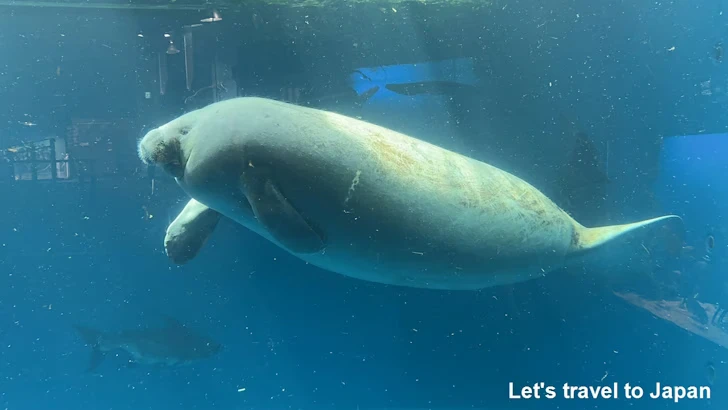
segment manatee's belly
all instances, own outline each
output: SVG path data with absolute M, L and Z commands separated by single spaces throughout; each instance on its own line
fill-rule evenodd
M 542 226 L 520 215 L 519 208 L 485 210 L 457 204 L 427 193 L 427 184 L 421 187 L 410 186 L 409 191 L 378 179 L 370 180 L 364 172 L 360 172 L 358 183 L 353 184 L 357 172 L 352 173 L 352 180 L 336 180 L 331 172 L 327 176 L 306 174 L 290 169 L 272 177 L 292 204 L 313 225 L 325 235 L 326 248 L 323 252 L 311 254 L 293 254 L 304 261 L 324 269 L 358 279 L 387 284 L 434 289 L 475 289 L 524 281 L 538 277 L 561 265 L 565 251 L 564 241 L 568 242 L 570 234 L 566 223 Z M 255 219 L 248 210 L 239 208 L 239 198 L 211 196 L 206 203 L 221 213 L 283 248 Z M 537 246 L 543 236 L 550 236 L 554 246 Z M 205 198 L 195 198 L 205 203 Z
M 419 288 L 446 290 L 475 290 L 489 287 L 516 283 L 538 278 L 560 265 L 556 260 L 546 263 L 517 264 L 512 266 L 506 266 L 502 264 L 498 267 L 484 265 L 480 267 L 472 266 L 465 268 L 457 266 L 457 257 L 446 260 L 439 259 L 439 255 L 412 254 L 420 258 L 410 258 L 403 254 L 383 252 L 379 256 L 352 250 L 344 250 L 335 246 L 327 249 L 324 254 L 306 255 L 298 255 L 301 259 L 324 269 L 357 279 L 378 283 Z
M 304 213 L 314 224 L 326 234 L 326 247 L 323 252 L 311 254 L 293 254 L 300 259 L 320 268 L 357 279 L 386 284 L 420 288 L 455 290 L 470 290 L 525 281 L 539 277 L 558 266 L 562 260 L 560 252 L 549 255 L 532 255 L 523 249 L 518 257 L 489 257 L 477 244 L 480 240 L 459 235 L 459 224 L 438 226 L 424 222 L 417 230 L 402 224 L 402 216 L 395 212 L 387 216 L 373 210 L 365 211 L 324 211 L 331 208 L 325 201 L 320 201 L 326 188 L 319 184 L 315 190 L 320 194 L 308 195 L 304 198 L 292 198 L 292 202 L 297 205 L 307 204 L 304 208 L 319 209 L 319 213 L 311 212 Z M 247 211 L 239 208 L 238 198 L 212 195 L 200 195 L 195 198 L 284 249 Z M 504 248 L 503 255 L 513 252 Z
M 455 220 L 437 225 L 445 219 L 444 215 L 437 216 L 437 205 L 432 204 L 430 215 L 435 222 L 431 223 L 424 221 L 416 227 L 406 221 L 408 210 L 404 207 L 400 213 L 390 208 L 391 216 L 386 218 L 377 212 L 351 211 L 338 217 L 324 216 L 314 219 L 327 235 L 327 246 L 324 254 L 297 255 L 302 259 L 317 266 L 355 278 L 381 283 L 413 287 L 437 289 L 475 289 L 524 281 L 538 277 L 560 266 L 564 257 L 564 249 L 554 248 L 550 251 L 530 248 L 526 240 L 520 244 L 513 244 L 492 234 L 488 229 L 477 230 L 468 222 L 459 223 Z

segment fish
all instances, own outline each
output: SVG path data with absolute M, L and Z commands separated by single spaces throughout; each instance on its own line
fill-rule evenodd
M 374 86 L 365 92 L 360 95 L 356 102 L 356 104 L 360 106 L 361 105 L 365 103 L 375 94 L 379 91 L 380 87 L 378 86 Z
M 704 325 L 708 323 L 709 318 L 705 309 L 700 303 L 697 298 L 697 294 L 691 298 L 692 297 L 687 297 L 683 299 L 683 306 L 692 316 L 695 320 Z
M 705 249 L 707 253 L 711 253 L 714 248 L 715 244 L 715 240 L 713 236 L 714 235 L 708 235 L 705 240 Z
M 150 365 L 173 366 L 186 364 L 196 361 L 212 357 L 221 351 L 222 345 L 211 339 L 194 332 L 173 318 L 165 316 L 165 324 L 161 328 L 126 330 L 116 333 L 108 333 L 89 327 L 75 324 L 74 326 L 87 346 L 92 347 L 87 372 L 94 372 L 103 361 L 107 353 L 114 351 L 123 351 L 129 354 L 131 358 L 129 362 L 131 367 L 137 364 Z
M 714 45 L 713 50 L 713 58 L 715 62 L 719 63 L 722 61 L 723 53 L 723 46 L 722 42 L 718 42 Z
M 709 384 L 712 386 L 714 384 L 716 375 L 716 371 L 713 362 L 709 362 L 706 364 L 706 368 L 707 374 L 706 374 Z

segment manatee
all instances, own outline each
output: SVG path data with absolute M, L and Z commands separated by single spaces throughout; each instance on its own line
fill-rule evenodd
M 571 260 L 638 228 L 680 217 L 668 215 L 628 224 L 590 228 L 582 226 L 537 189 L 521 179 L 498 168 L 383 127 L 335 113 L 262 98 L 242 97 L 218 102 L 183 115 L 147 133 L 138 143 L 139 158 L 148 165 L 158 165 L 172 176 L 191 199 L 189 206 L 195 211 L 175 220 L 170 229 L 177 223 L 202 225 L 197 239 L 188 238 L 192 246 L 166 247 L 172 260 L 188 261 L 215 229 L 208 221 L 198 223 L 193 216 L 209 217 L 205 207 L 248 228 L 302 260 L 332 272 L 372 282 L 410 287 L 449 290 L 473 290 L 538 278 Z

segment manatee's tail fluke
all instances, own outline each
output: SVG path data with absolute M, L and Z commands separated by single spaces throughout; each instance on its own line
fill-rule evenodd
M 100 349 L 100 341 L 102 334 L 101 332 L 95 329 L 78 325 L 74 325 L 74 327 L 79 333 L 86 344 L 92 348 L 89 364 L 88 372 L 94 371 L 99 366 L 103 360 L 104 354 Z
M 576 224 L 570 252 L 572 254 L 582 253 L 596 248 L 619 237 L 643 227 L 646 227 L 657 223 L 663 221 L 671 220 L 676 221 L 683 221 L 678 215 L 667 215 L 655 218 L 627 224 L 606 226 L 593 228 L 587 228 L 580 225 Z

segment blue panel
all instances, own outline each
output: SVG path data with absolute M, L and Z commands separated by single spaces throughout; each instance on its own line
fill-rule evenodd
M 383 66 L 371 68 L 360 68 L 350 75 L 350 84 L 359 95 L 363 94 L 375 86 L 379 86 L 379 90 L 372 98 L 376 97 L 375 101 L 379 99 L 404 98 L 408 99 L 412 97 L 402 96 L 384 88 L 386 84 L 401 84 L 415 82 L 438 81 L 448 81 L 471 85 L 477 85 L 477 79 L 473 71 L 473 60 L 469 58 L 399 65 Z
M 728 134 L 712 134 L 666 138 L 662 149 L 660 174 L 656 187 L 656 196 L 667 211 L 677 213 L 684 217 L 689 232 L 693 235 L 703 235 L 712 228 L 720 231 L 721 226 L 725 231 L 728 214 Z
M 361 68 L 350 74 L 349 84 L 360 96 L 370 93 L 369 97 L 362 105 L 359 115 L 368 121 L 412 135 L 452 150 L 463 152 L 468 150 L 464 147 L 464 141 L 455 138 L 451 115 L 453 104 L 468 104 L 461 96 L 441 93 L 424 93 L 413 95 L 405 95 L 389 90 L 385 86 L 438 81 L 473 86 L 477 85 L 477 78 L 474 73 L 472 58 L 461 58 L 448 60 L 409 64 Z

